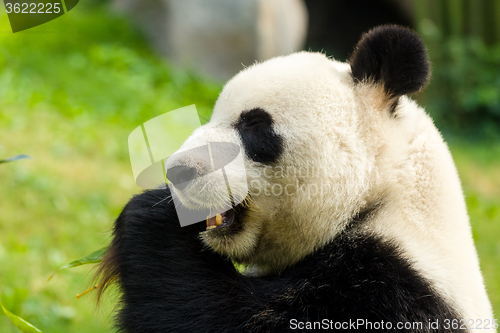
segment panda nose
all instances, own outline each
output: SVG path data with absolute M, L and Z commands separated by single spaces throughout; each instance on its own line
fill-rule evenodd
M 168 180 L 172 182 L 174 186 L 180 190 L 183 190 L 187 186 L 187 182 L 193 180 L 197 174 L 196 169 L 191 167 L 181 165 L 179 166 L 175 166 L 168 169 L 166 175 Z

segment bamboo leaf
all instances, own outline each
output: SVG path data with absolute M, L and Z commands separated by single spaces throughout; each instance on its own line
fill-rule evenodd
M 19 330 L 23 333 L 43 333 L 43 332 L 31 324 L 20 317 L 17 316 L 8 311 L 0 302 L 0 306 L 2 307 L 3 311 L 6 315 Z
M 68 264 L 63 266 L 56 271 L 48 280 L 49 282 L 55 274 L 60 271 L 64 269 L 71 268 L 79 266 L 88 264 L 92 264 L 101 262 L 104 256 L 107 249 L 107 247 L 105 247 L 95 251 L 88 255 L 80 258 Z
M 20 154 L 3 160 L 0 160 L 0 163 L 5 163 L 9 162 L 16 161 L 24 159 L 33 159 L 28 155 L 24 154 Z

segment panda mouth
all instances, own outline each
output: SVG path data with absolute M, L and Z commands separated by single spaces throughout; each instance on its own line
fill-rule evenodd
M 234 221 L 234 211 L 232 208 L 231 210 L 217 214 L 214 216 L 206 219 L 206 226 L 207 224 L 206 230 L 211 230 L 217 228 L 222 228 L 227 227 L 233 223 Z
M 207 231 L 211 230 L 224 229 L 234 224 L 236 224 L 240 221 L 239 217 L 244 209 L 244 207 L 242 204 L 238 204 L 238 205 L 227 211 L 219 213 L 212 217 L 206 219 L 206 229 Z

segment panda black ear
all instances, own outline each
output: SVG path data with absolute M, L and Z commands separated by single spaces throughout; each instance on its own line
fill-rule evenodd
M 430 74 L 430 65 L 425 47 L 419 36 L 410 29 L 395 25 L 383 25 L 375 28 L 364 34 L 358 43 L 349 61 L 355 83 L 364 81 L 382 84 L 389 98 L 394 98 L 421 90 L 427 84 Z

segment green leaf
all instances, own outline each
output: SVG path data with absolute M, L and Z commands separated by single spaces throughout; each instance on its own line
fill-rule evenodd
M 15 315 L 10 312 L 0 303 L 0 305 L 7 316 L 18 329 L 23 333 L 43 333 L 43 332 L 34 326 L 23 319 Z
M 28 155 L 24 154 L 20 154 L 3 160 L 0 160 L 0 163 L 4 163 L 9 162 L 16 161 L 24 159 L 33 159 Z
M 101 262 L 103 258 L 108 247 L 105 247 L 95 251 L 88 255 L 80 258 L 68 264 L 63 266 L 56 271 L 48 280 L 49 282 L 55 274 L 60 271 L 64 269 L 71 268 L 79 266 L 88 264 L 92 264 Z

